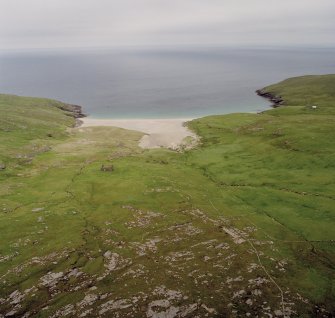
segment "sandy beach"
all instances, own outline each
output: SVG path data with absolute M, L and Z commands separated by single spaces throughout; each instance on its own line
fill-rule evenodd
M 110 126 L 139 131 L 145 133 L 145 134 L 140 141 L 139 145 L 143 148 L 158 148 L 163 147 L 177 149 L 181 146 L 185 146 L 189 145 L 191 141 L 195 142 L 197 140 L 197 136 L 186 127 L 184 125 L 185 122 L 192 120 L 192 119 L 181 118 L 173 119 L 96 119 L 87 117 L 81 119 L 83 123 L 80 127 Z M 191 138 L 184 139 L 189 136 Z

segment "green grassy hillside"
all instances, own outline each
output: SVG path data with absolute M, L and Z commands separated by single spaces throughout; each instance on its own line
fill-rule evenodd
M 334 107 L 335 91 L 334 86 L 335 78 L 335 74 L 328 75 L 312 75 L 290 78 L 283 81 L 277 84 L 268 86 L 264 90 L 276 96 L 281 96 L 284 100 L 286 105 L 293 106 L 310 106 L 314 105 L 321 106 L 324 110 L 326 107 L 328 112 L 334 112 Z
M 52 101 L 0 95 L 1 122 L 0 127 L 0 160 L 6 167 L 0 171 L 0 313 L 12 317 L 254 317 L 327 317 L 334 315 L 335 305 L 335 211 L 335 128 L 335 75 L 294 78 L 263 89 L 285 99 L 285 106 L 257 114 L 236 114 L 206 117 L 192 121 L 189 125 L 201 138 L 201 144 L 195 149 L 181 153 L 169 150 L 142 150 L 137 145 L 142 133 L 109 127 L 79 128 L 71 129 L 75 121 Z M 101 171 L 102 166 L 113 166 L 113 171 Z
M 13 95 L 6 95 L 0 94 L 0 163 L 7 164 L 11 168 L 23 161 L 29 161 L 39 153 L 48 151 L 55 141 L 67 139 L 66 128 L 75 126 L 74 115 L 72 105 L 65 104 L 57 101 L 47 99 L 26 97 L 21 97 Z

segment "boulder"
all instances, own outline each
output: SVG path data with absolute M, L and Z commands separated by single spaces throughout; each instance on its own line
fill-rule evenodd
M 100 169 L 101 171 L 106 172 L 110 172 L 114 171 L 114 166 L 112 165 L 102 165 Z

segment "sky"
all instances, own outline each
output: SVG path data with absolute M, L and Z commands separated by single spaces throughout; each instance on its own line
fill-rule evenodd
M 335 47 L 335 0 L 0 0 L 0 49 L 19 49 L 101 47 L 134 46 L 287 46 Z

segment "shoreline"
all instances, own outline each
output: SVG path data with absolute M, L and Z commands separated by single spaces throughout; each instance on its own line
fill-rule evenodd
M 114 127 L 131 130 L 142 132 L 144 135 L 139 142 L 139 147 L 146 149 L 153 149 L 162 147 L 177 150 L 193 147 L 198 140 L 198 136 L 187 127 L 185 123 L 194 119 L 195 118 L 153 119 L 97 119 L 88 117 L 80 118 L 81 123 L 80 128 L 101 127 Z
M 117 119 L 111 118 L 94 118 L 82 112 L 82 106 L 67 104 L 71 109 L 72 114 L 76 121 L 75 128 L 104 127 L 114 127 L 142 132 L 144 135 L 139 142 L 139 146 L 144 149 L 167 148 L 175 150 L 192 148 L 198 143 L 199 137 L 187 127 L 186 123 L 197 118 L 121 118 Z M 277 96 L 265 90 L 267 88 L 263 88 L 255 91 L 257 95 L 268 100 L 273 103 L 270 107 L 275 108 L 283 105 L 284 101 L 281 96 Z
M 259 89 L 255 91 L 257 95 L 268 100 L 273 103 L 271 106 L 272 108 L 276 108 L 282 106 L 284 103 L 284 99 L 280 96 L 275 95 L 265 90 L 265 88 L 261 89 Z

